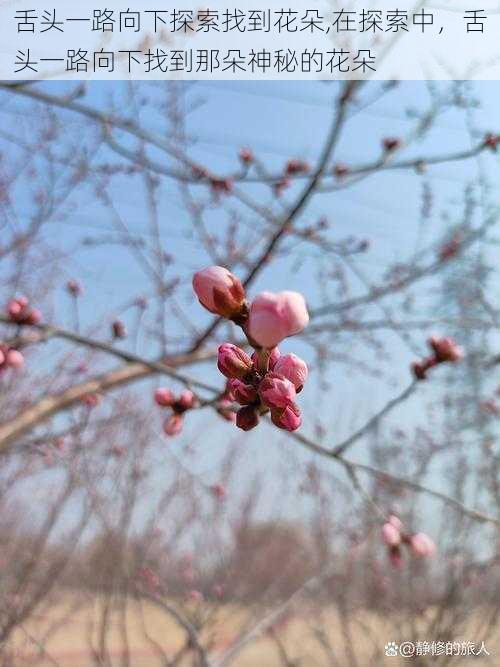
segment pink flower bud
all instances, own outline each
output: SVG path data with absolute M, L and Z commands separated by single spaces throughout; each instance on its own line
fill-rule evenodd
M 401 535 L 400 530 L 391 523 L 387 522 L 382 526 L 382 538 L 384 542 L 387 546 L 392 547 L 397 546 L 401 544 Z
M 10 367 L 15 369 L 19 369 L 23 367 L 24 363 L 24 358 L 21 352 L 13 349 L 10 349 L 7 353 L 5 357 L 5 361 L 6 365 Z
M 196 400 L 195 396 L 193 392 L 189 390 L 185 390 L 181 392 L 181 393 L 177 401 L 180 407 L 185 410 L 190 409 L 194 406 Z
M 257 412 L 253 406 L 246 406 L 241 408 L 237 413 L 236 418 L 236 425 L 241 429 L 245 431 L 249 431 L 258 425 L 259 420 L 259 416 Z
M 303 330 L 309 320 L 307 309 L 303 296 L 297 292 L 285 291 L 278 293 L 264 292 L 257 296 L 252 303 L 248 323 L 248 331 L 250 336 L 257 344 L 267 348 L 275 347 L 286 337 L 296 334 Z
M 240 380 L 236 379 L 230 380 L 231 392 L 237 402 L 241 405 L 248 405 L 256 402 L 258 398 L 258 394 L 256 389 L 253 385 L 246 384 Z
M 241 348 L 229 343 L 227 343 L 220 346 L 218 350 L 218 368 L 222 374 L 229 378 L 233 378 L 244 379 L 252 370 L 252 360 Z
M 68 291 L 71 295 L 76 297 L 82 294 L 82 287 L 80 283 L 73 279 L 68 281 L 66 286 Z
M 384 138 L 383 143 L 383 147 L 387 152 L 391 152 L 399 148 L 402 144 L 402 143 L 401 139 L 392 137 L 387 137 L 389 138 Z
M 245 164 L 251 164 L 254 160 L 254 156 L 252 150 L 248 148 L 242 148 L 239 152 L 239 157 L 241 161 Z
M 285 170 L 288 175 L 292 175 L 301 173 L 305 173 L 309 171 L 309 165 L 306 161 L 298 159 L 290 159 L 286 165 Z
M 428 557 L 434 554 L 436 550 L 436 546 L 430 537 L 423 533 L 416 533 L 409 538 L 410 546 L 412 552 L 414 556 L 421 557 Z
M 172 391 L 167 388 L 158 388 L 155 392 L 154 397 L 155 401 L 159 406 L 166 407 L 171 407 L 175 401 L 174 395 Z
M 388 518 L 388 523 L 395 527 L 397 530 L 401 532 L 403 528 L 403 524 L 401 520 L 396 516 L 391 514 Z
M 464 355 L 462 348 L 456 344 L 456 342 L 450 337 L 439 338 L 434 336 L 429 338 L 428 343 L 434 352 L 437 360 L 439 363 L 448 362 L 456 362 L 462 359 Z
M 280 428 L 289 431 L 294 431 L 300 427 L 302 422 L 299 407 L 293 403 L 282 409 L 275 409 L 271 410 L 271 418 L 273 423 Z
M 218 266 L 212 266 L 196 273 L 193 278 L 193 288 L 200 302 L 206 309 L 215 314 L 228 318 L 234 317 L 241 313 L 245 302 L 245 291 L 239 279 L 237 278 L 225 268 Z
M 112 329 L 113 337 L 118 339 L 122 339 L 127 337 L 127 332 L 124 323 L 120 320 L 115 320 L 112 324 Z
M 183 421 L 182 415 L 177 414 L 173 414 L 164 422 L 163 429 L 165 434 L 172 437 L 178 435 L 182 431 Z
M 37 309 L 31 309 L 31 310 L 26 320 L 26 324 L 33 325 L 40 323 L 40 322 L 42 318 L 41 312 Z
M 308 368 L 305 362 L 293 353 L 279 357 L 274 367 L 274 372 L 279 374 L 288 379 L 295 387 L 299 392 L 304 385 L 308 375 Z
M 274 372 L 268 372 L 259 385 L 259 394 L 264 404 L 271 409 L 276 408 L 284 408 L 293 403 L 296 397 L 296 391 L 294 386 L 290 380 Z
M 101 400 L 99 395 L 94 393 L 90 393 L 85 395 L 81 398 L 81 402 L 86 406 L 89 408 L 93 408 L 99 405 L 100 401 Z
M 215 499 L 220 500 L 224 500 L 227 494 L 226 490 L 224 486 L 220 484 L 215 484 L 211 486 L 210 490 Z

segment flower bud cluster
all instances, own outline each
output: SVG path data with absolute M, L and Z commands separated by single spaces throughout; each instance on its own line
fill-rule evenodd
M 411 555 L 420 558 L 424 558 L 432 556 L 436 552 L 436 547 L 432 539 L 424 533 L 406 533 L 403 524 L 399 518 L 393 515 L 389 515 L 387 522 L 382 525 L 382 539 L 387 548 L 390 561 L 394 567 L 401 567 L 403 560 L 402 546 L 406 546 L 409 550 Z
M 294 354 L 280 355 L 278 348 L 257 352 L 250 357 L 244 350 L 230 343 L 219 346 L 218 361 L 218 368 L 229 380 L 228 398 L 236 402 L 241 406 L 236 415 L 236 426 L 246 431 L 253 429 L 259 422 L 260 416 L 270 410 L 272 422 L 281 429 L 295 431 L 301 424 L 300 410 L 295 401 L 307 378 L 308 370 L 304 361 Z
M 9 300 L 7 307 L 7 312 L 8 316 L 11 321 L 20 325 L 37 325 L 41 320 L 41 315 L 40 311 L 31 307 L 27 298 L 23 296 Z
M 294 354 L 280 356 L 277 345 L 285 339 L 301 332 L 310 320 L 304 298 L 299 292 L 285 291 L 278 293 L 262 292 L 249 304 L 246 298 L 245 290 L 239 279 L 223 267 L 213 266 L 196 273 L 193 278 L 193 288 L 201 304 L 211 312 L 231 320 L 241 326 L 255 353 L 251 356 L 238 346 L 228 343 L 219 346 L 217 366 L 220 371 L 228 380 L 224 394 L 220 398 L 216 408 L 226 420 L 235 421 L 238 427 L 246 431 L 258 425 L 260 415 L 270 411 L 273 423 L 280 428 L 291 431 L 296 430 L 301 424 L 300 410 L 295 402 L 296 394 L 301 391 L 308 372 L 306 363 Z M 232 407 L 234 401 L 241 406 L 236 415 Z
M 195 396 L 191 390 L 183 390 L 180 395 L 176 397 L 170 389 L 161 387 L 156 390 L 154 396 L 155 402 L 161 407 L 170 408 L 171 413 L 165 421 L 163 425 L 163 429 L 166 435 L 171 436 L 177 435 L 181 432 L 183 425 L 183 416 L 185 412 L 195 407 L 197 401 Z
M 426 379 L 428 370 L 437 365 L 444 363 L 455 363 L 461 360 L 464 355 L 462 348 L 450 337 L 444 337 L 440 338 L 432 335 L 427 342 L 432 351 L 430 356 L 419 361 L 413 362 L 412 369 L 416 379 L 421 380 Z

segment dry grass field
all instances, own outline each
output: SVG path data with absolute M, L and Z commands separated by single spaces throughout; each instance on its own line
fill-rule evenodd
M 42 667 L 87 667 L 104 664 L 108 667 L 151 667 L 162 664 L 161 655 L 172 656 L 182 646 L 185 637 L 174 621 L 161 610 L 149 603 L 141 604 L 131 599 L 111 609 L 105 609 L 102 599 L 75 596 L 66 598 L 43 613 L 34 615 L 17 630 L 9 643 L 15 666 L 36 665 Z M 302 667 L 317 667 L 328 664 L 370 666 L 375 665 L 432 664 L 436 661 L 431 657 L 424 661 L 383 656 L 383 647 L 388 640 L 402 641 L 399 618 L 379 617 L 372 612 L 357 612 L 348 625 L 344 624 L 335 609 L 325 609 L 323 623 L 329 641 L 335 652 L 336 662 L 329 662 L 314 632 L 314 628 L 318 627 L 317 614 L 299 613 L 279 629 L 279 636 L 291 657 Z M 229 605 L 216 610 L 204 609 L 204 613 L 212 615 L 202 639 L 210 640 L 215 654 L 222 654 L 239 631 L 247 622 L 252 624 L 250 611 Z M 276 643 L 266 634 L 243 649 L 233 664 L 239 667 L 278 667 L 282 665 Z M 498 622 L 486 646 L 492 657 L 485 661 L 464 657 L 454 658 L 451 662 L 465 667 L 474 664 L 500 664 L 494 656 L 500 656 L 500 626 Z M 454 641 L 474 640 L 485 616 L 481 614 L 470 620 L 470 632 L 453 637 Z M 352 662 L 349 654 L 353 646 L 357 662 Z M 125 625 L 128 654 L 124 651 Z M 374 661 L 374 648 L 381 650 Z M 180 666 L 189 664 L 181 661 Z

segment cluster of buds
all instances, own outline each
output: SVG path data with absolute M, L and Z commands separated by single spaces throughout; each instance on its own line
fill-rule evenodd
M 291 431 L 297 429 L 301 423 L 300 411 L 295 402 L 296 394 L 301 390 L 307 376 L 307 364 L 293 354 L 281 356 L 276 346 L 285 339 L 301 332 L 310 320 L 303 295 L 288 290 L 280 293 L 262 292 L 248 305 L 244 288 L 239 280 L 224 267 L 213 266 L 194 274 L 193 287 L 201 304 L 211 312 L 227 318 L 241 326 L 250 344 L 256 351 L 251 357 L 242 349 L 229 343 L 220 346 L 218 356 L 218 368 L 229 380 L 224 396 L 225 405 L 218 408 L 228 419 L 233 417 L 229 408 L 230 401 L 237 401 L 241 407 L 236 414 L 236 425 L 244 430 L 250 430 L 258 424 L 260 415 L 270 411 L 273 423 L 279 427 Z
M 462 348 L 450 337 L 439 338 L 432 335 L 427 342 L 432 351 L 432 355 L 412 364 L 412 369 L 415 376 L 418 380 L 423 380 L 427 378 L 427 371 L 431 368 L 442 363 L 455 363 L 461 360 L 464 356 Z
M 156 404 L 162 407 L 171 408 L 171 415 L 166 419 L 163 425 L 163 429 L 166 435 L 171 436 L 176 436 L 181 432 L 183 424 L 183 416 L 186 411 L 192 409 L 196 404 L 196 396 L 189 390 L 184 390 L 177 398 L 169 388 L 158 388 L 155 392 L 154 397 Z
M 294 354 L 281 355 L 277 347 L 271 350 L 256 352 L 250 357 L 245 351 L 230 343 L 219 346 L 218 367 L 222 374 L 229 378 L 230 396 L 241 406 L 236 415 L 236 425 L 247 432 L 258 424 L 260 415 L 270 412 L 273 423 L 280 428 L 290 431 L 296 430 L 301 424 L 300 410 L 295 401 L 297 395 L 302 389 L 308 374 L 307 364 Z
M 37 325 L 41 320 L 41 315 L 40 311 L 31 307 L 27 298 L 23 296 L 10 300 L 7 306 L 7 313 L 10 320 L 20 325 Z
M 18 350 L 11 348 L 7 345 L 3 344 L 0 344 L 0 373 L 10 368 L 16 370 L 21 368 L 24 364 L 24 358 L 22 354 Z
M 401 567 L 403 561 L 402 554 L 402 547 L 406 546 L 412 555 L 416 557 L 423 558 L 431 556 L 435 553 L 436 547 L 432 539 L 423 533 L 406 533 L 403 524 L 399 518 L 393 515 L 389 515 L 387 522 L 382 525 L 382 538 L 384 543 L 387 547 L 390 561 L 396 567 Z

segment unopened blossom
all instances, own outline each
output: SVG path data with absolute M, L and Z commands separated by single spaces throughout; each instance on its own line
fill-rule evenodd
M 305 173 L 309 171 L 309 165 L 306 161 L 299 159 L 290 159 L 286 165 L 285 170 L 288 175 L 293 175 L 301 173 Z
M 462 348 L 450 337 L 444 337 L 440 338 L 434 336 L 428 339 L 428 343 L 434 352 L 436 359 L 438 363 L 449 362 L 453 363 L 461 360 L 464 355 Z
M 333 171 L 334 175 L 339 179 L 347 176 L 350 172 L 350 170 L 348 166 L 342 164 L 338 164 L 334 166 Z
M 7 312 L 11 321 L 21 325 L 33 325 L 38 324 L 41 320 L 41 315 L 40 311 L 31 307 L 27 298 L 25 297 L 19 297 L 11 300 L 7 305 Z
M 230 380 L 231 392 L 234 397 L 234 400 L 241 405 L 248 405 L 254 403 L 258 400 L 258 394 L 257 390 L 253 385 L 244 383 L 242 380 L 235 379 Z
M 101 398 L 98 394 L 94 393 L 90 393 L 85 395 L 80 399 L 82 403 L 89 408 L 93 408 L 99 405 Z
M 67 282 L 66 286 L 68 291 L 72 296 L 76 297 L 81 295 L 83 290 L 81 284 L 77 281 L 73 279 L 72 279 Z
M 182 431 L 183 423 L 183 419 L 182 415 L 173 413 L 163 424 L 163 429 L 165 434 L 172 437 L 178 435 Z
M 395 527 L 398 531 L 402 531 L 403 529 L 403 524 L 401 520 L 396 516 L 392 514 L 388 516 L 388 523 Z
M 218 500 L 224 500 L 227 494 L 225 487 L 221 484 L 215 484 L 210 487 L 210 490 L 214 498 Z
M 193 408 L 196 402 L 196 397 L 192 391 L 186 389 L 186 390 L 182 391 L 177 401 L 179 408 L 186 410 Z
M 443 244 L 439 250 L 439 259 L 442 261 L 446 261 L 456 256 L 460 249 L 461 249 L 462 241 L 460 234 L 456 233 L 448 241 Z
M 402 144 L 402 143 L 401 139 L 393 137 L 388 137 L 383 140 L 383 147 L 385 151 L 390 152 L 391 152 L 399 148 Z
M 251 149 L 247 148 L 242 148 L 239 152 L 239 157 L 242 162 L 247 165 L 252 163 L 254 160 L 254 155 Z
M 273 371 L 266 374 L 266 375 L 259 385 L 259 395 L 263 403 L 270 408 L 284 408 L 293 403 L 296 397 L 296 392 L 295 387 L 291 381 Z
M 431 538 L 424 533 L 417 533 L 410 536 L 409 541 L 411 551 L 414 556 L 421 557 L 428 557 L 434 554 L 436 550 L 435 544 Z
M 441 337 L 431 336 L 427 342 L 433 353 L 430 357 L 412 363 L 412 369 L 415 376 L 418 380 L 422 380 L 426 379 L 428 370 L 439 364 L 448 362 L 453 363 L 460 361 L 464 355 L 462 348 L 450 337 Z
M 223 267 L 217 266 L 212 266 L 196 273 L 193 278 L 193 288 L 202 306 L 213 313 L 230 319 L 236 317 L 241 314 L 245 304 L 245 291 L 239 279 Z
M 295 403 L 291 403 L 284 408 L 271 409 L 271 420 L 279 428 L 289 431 L 294 431 L 300 427 L 302 422 L 300 410 Z
M 0 372 L 9 368 L 13 369 L 18 370 L 23 367 L 24 363 L 24 358 L 21 352 L 12 348 L 10 348 L 6 345 L 0 345 Z
M 234 184 L 232 179 L 228 178 L 210 178 L 210 184 L 212 191 L 216 194 L 228 194 L 232 192 Z
M 253 368 L 252 359 L 245 351 L 235 345 L 229 343 L 225 343 L 218 348 L 218 368 L 222 374 L 229 378 L 245 379 Z
M 303 330 L 308 323 L 309 317 L 305 301 L 301 293 L 290 291 L 284 291 L 279 293 L 263 292 L 256 297 L 251 305 L 247 327 L 248 332 L 252 340 L 263 347 L 270 348 L 275 347 L 285 338 L 296 334 Z
M 301 390 L 306 381 L 308 374 L 308 368 L 306 363 L 296 355 L 292 353 L 284 355 L 282 355 L 276 362 L 273 369 L 275 373 L 279 374 L 288 379 L 294 385 L 297 392 Z
M 392 547 L 400 545 L 402 540 L 402 536 L 400 530 L 391 523 L 386 521 L 382 527 L 382 538 L 384 542 L 387 546 Z
M 259 424 L 259 416 L 254 406 L 244 406 L 237 411 L 236 418 L 236 425 L 241 429 L 245 431 L 249 431 Z
M 117 458 L 120 458 L 124 456 L 125 452 L 126 451 L 124 447 L 117 444 L 113 444 L 110 450 L 111 454 Z
M 170 407 L 174 404 L 175 400 L 174 394 L 170 389 L 163 387 L 156 389 L 154 396 L 155 401 L 159 406 L 166 407 Z
M 484 145 L 490 148 L 495 151 L 496 151 L 497 146 L 500 141 L 500 135 L 496 134 L 494 134 L 490 132 L 486 134 L 484 141 Z
M 112 331 L 114 338 L 121 339 L 126 338 L 127 334 L 127 332 L 124 323 L 120 320 L 115 320 L 112 324 Z

